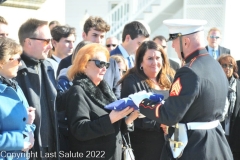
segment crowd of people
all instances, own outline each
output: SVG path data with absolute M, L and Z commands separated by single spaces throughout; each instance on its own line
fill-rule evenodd
M 206 21 L 181 19 L 177 20 L 166 20 L 162 22 L 169 28 L 169 40 L 161 35 L 156 36 L 151 40 L 147 26 L 138 21 L 129 22 L 123 28 L 121 41 L 114 37 L 104 37 L 111 27 L 103 18 L 96 16 L 91 16 L 85 21 L 82 36 L 83 40 L 75 46 L 76 36 L 76 31 L 74 27 L 54 21 L 50 22 L 33 18 L 28 20 L 21 25 L 18 31 L 19 43 L 9 38 L 8 24 L 4 17 L 0 17 L 0 120 L 0 146 L 1 150 L 0 159 L 30 159 L 34 160 L 61 159 L 95 159 L 122 160 L 123 141 L 122 137 L 129 133 L 134 155 L 136 160 L 170 160 L 174 159 L 219 160 L 240 160 L 240 148 L 238 144 L 240 129 L 238 122 L 240 118 L 240 98 L 238 94 L 240 90 L 239 72 L 238 67 L 239 61 L 236 61 L 227 48 L 220 46 L 222 36 L 220 30 L 215 27 L 211 28 L 206 38 L 203 31 Z M 125 98 L 130 98 L 138 109 L 128 106 L 120 111 L 104 109 L 106 105 L 116 102 Z M 181 65 L 168 57 L 167 44 L 170 40 L 181 62 Z M 164 104 L 150 100 L 145 92 L 153 94 L 160 94 L 164 96 Z M 203 40 L 207 39 L 208 45 Z

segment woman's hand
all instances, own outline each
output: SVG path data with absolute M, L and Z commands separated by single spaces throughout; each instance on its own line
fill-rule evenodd
M 24 136 L 24 147 L 23 145 L 22 151 L 26 152 L 27 150 L 31 149 L 34 145 L 34 141 L 35 141 L 33 132 L 31 131 L 29 132 L 25 132 L 23 138 Z
M 130 107 L 128 107 L 122 110 L 123 111 L 118 111 L 112 110 L 109 115 L 110 119 L 112 124 L 126 116 L 131 113 L 134 109 Z
M 128 125 L 132 124 L 135 119 L 138 118 L 138 117 L 140 113 L 138 110 L 133 111 L 125 120 L 125 123 Z
M 28 107 L 28 119 L 27 124 L 32 124 L 35 118 L 35 112 L 36 108 L 30 107 Z
M 24 142 L 24 147 L 23 145 L 22 151 L 25 152 L 32 148 L 31 143 L 29 142 Z

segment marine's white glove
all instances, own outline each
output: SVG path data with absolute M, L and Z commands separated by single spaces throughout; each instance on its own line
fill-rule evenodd
M 139 105 L 142 101 L 143 99 L 151 97 L 149 96 L 153 94 L 149 92 L 148 93 L 144 90 L 130 95 L 127 97 L 130 97 L 137 107 L 139 107 Z M 144 118 L 145 116 L 143 114 L 139 114 L 138 118 Z
M 137 107 L 139 107 L 139 105 L 142 101 L 142 100 L 150 97 L 150 95 L 154 94 L 150 92 L 147 92 L 144 90 L 133 94 L 131 94 L 127 97 L 130 97 Z

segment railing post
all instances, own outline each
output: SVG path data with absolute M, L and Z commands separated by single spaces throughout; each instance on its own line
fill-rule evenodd
M 132 14 L 133 15 L 137 12 L 138 6 L 138 0 L 129 0 L 129 19 L 132 20 L 131 16 L 132 18 Z

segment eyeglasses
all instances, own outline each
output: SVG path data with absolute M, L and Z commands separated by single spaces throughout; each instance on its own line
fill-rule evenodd
M 121 75 L 123 75 L 128 71 L 120 69 L 119 68 L 119 72 L 123 74 Z
M 165 46 L 161 45 L 164 50 L 167 46 Z
M 7 37 L 8 35 L 8 33 L 0 33 L 0 37 Z
M 51 41 L 51 39 L 47 39 L 35 38 L 28 38 L 30 39 L 43 41 L 45 46 L 49 44 Z
M 231 64 L 227 65 L 229 64 L 221 64 L 222 68 L 227 68 L 232 69 L 233 67 L 233 65 Z
M 11 58 L 8 60 L 13 61 L 17 60 L 19 65 L 20 61 L 21 61 L 21 57 L 17 57 L 19 58 Z
M 116 47 L 116 44 L 108 44 L 105 46 L 109 47 L 114 46 L 112 47 Z
M 219 36 L 215 36 L 211 35 L 209 37 L 212 39 L 216 38 L 217 39 L 221 38 Z
M 99 68 L 107 67 L 105 68 L 108 69 L 110 65 L 110 63 L 98 60 L 88 60 L 90 61 L 94 61 L 96 66 Z

